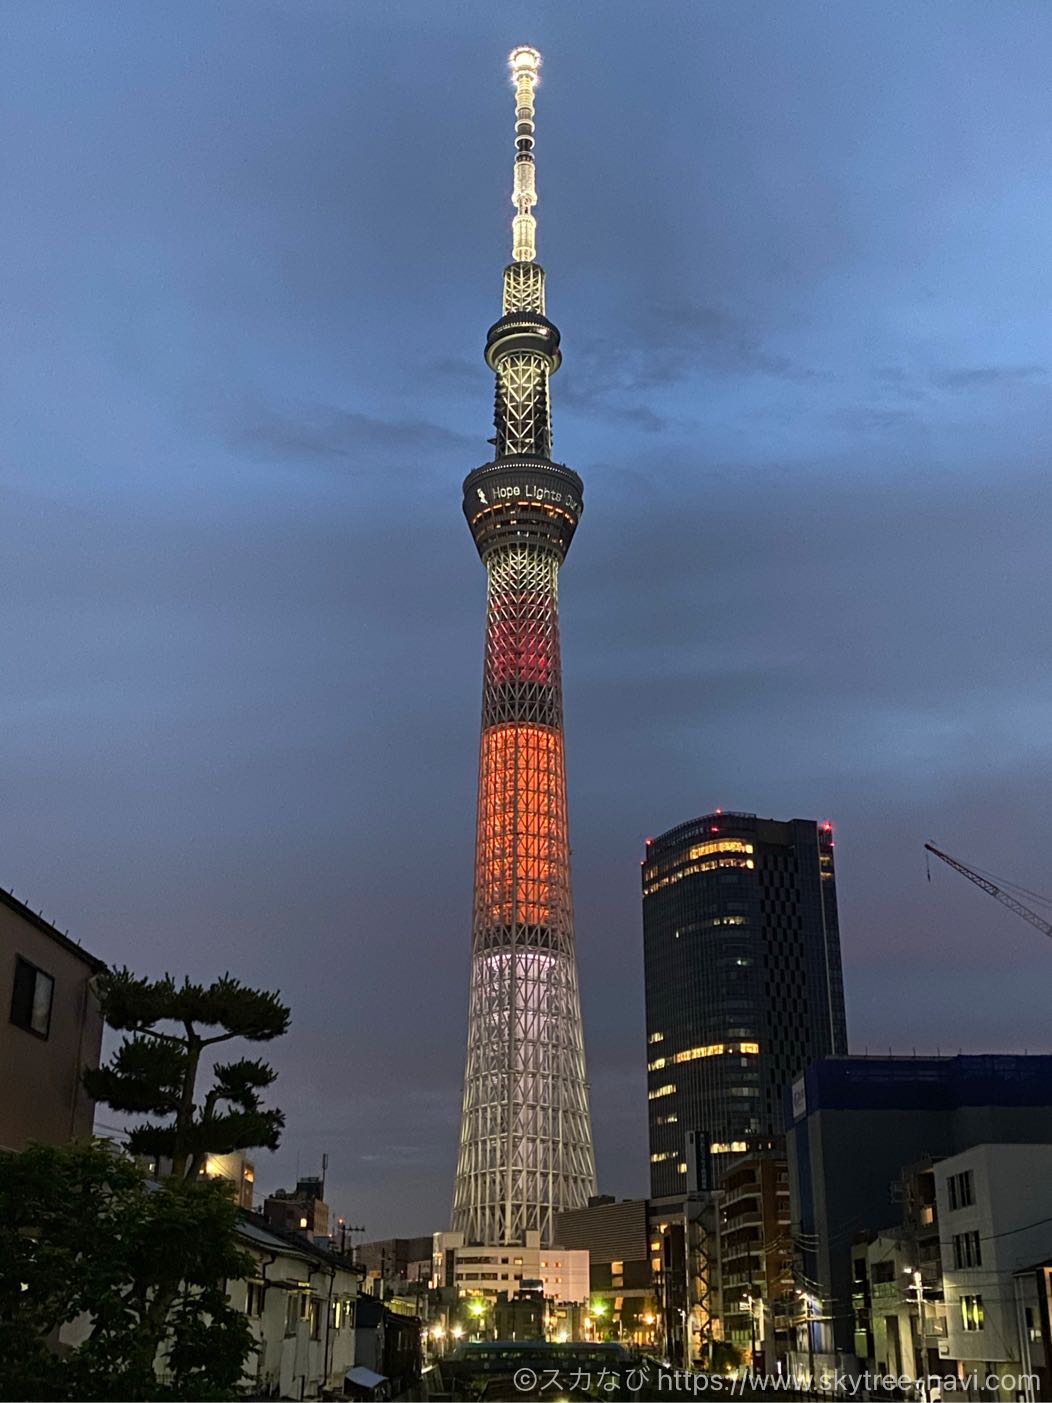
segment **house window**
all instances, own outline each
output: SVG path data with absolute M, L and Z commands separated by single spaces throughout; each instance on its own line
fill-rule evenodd
M 300 1297 L 297 1292 L 289 1292 L 286 1301 L 286 1310 L 285 1333 L 286 1337 L 295 1336 L 301 1312 Z
M 11 1023 L 46 1039 L 49 1033 L 54 986 L 53 977 L 18 955 L 16 962 L 10 1017 Z
M 984 1316 L 983 1299 L 981 1295 L 963 1295 L 960 1299 L 963 1329 L 967 1332 L 981 1331 L 984 1327 Z
M 965 1233 L 954 1235 L 953 1240 L 953 1252 L 955 1269 L 967 1269 L 981 1266 L 982 1262 L 980 1240 L 978 1231 L 970 1231 Z
M 974 1179 L 972 1170 L 966 1170 L 948 1177 L 947 1183 L 950 1209 L 954 1210 L 974 1204 Z
M 247 1285 L 246 1300 L 246 1316 L 259 1318 L 263 1313 L 266 1291 L 266 1284 L 262 1281 L 249 1281 Z
M 312 1340 L 320 1340 L 321 1328 L 321 1300 L 317 1297 L 309 1296 L 307 1316 L 309 1323 L 309 1333 Z

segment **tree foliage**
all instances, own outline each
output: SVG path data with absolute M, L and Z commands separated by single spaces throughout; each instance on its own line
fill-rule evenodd
M 36 1145 L 19 1154 L 0 1155 L 0 1399 L 210 1399 L 233 1397 L 254 1342 L 246 1318 L 227 1301 L 226 1282 L 249 1274 L 254 1258 L 239 1246 L 235 1232 L 238 1210 L 230 1184 L 222 1180 L 150 1182 L 141 1166 L 99 1142 L 54 1147 Z M 55 1331 L 74 1324 L 75 1346 L 70 1350 L 55 1352 Z
M 108 1025 L 129 1034 L 107 1065 L 84 1073 L 89 1094 L 118 1111 L 157 1117 L 133 1128 L 127 1144 L 133 1153 L 171 1157 L 174 1177 L 192 1176 L 208 1154 L 258 1147 L 277 1148 L 284 1119 L 282 1111 L 262 1106 L 260 1093 L 273 1083 L 276 1073 L 262 1060 L 247 1059 L 214 1066 L 212 1085 L 198 1105 L 195 1089 L 205 1049 L 235 1038 L 266 1042 L 286 1032 L 290 1011 L 275 993 L 247 988 L 228 974 L 206 987 L 186 979 L 178 986 L 170 974 L 159 980 L 140 979 L 124 967 L 99 975 L 99 998 Z

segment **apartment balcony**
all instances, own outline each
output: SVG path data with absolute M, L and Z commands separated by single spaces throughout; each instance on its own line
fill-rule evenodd
M 740 1201 L 747 1199 L 758 1199 L 762 1193 L 759 1185 L 749 1185 L 726 1193 L 723 1199 L 723 1207 L 727 1208 Z
M 733 1217 L 728 1216 L 722 1226 L 722 1231 L 725 1235 L 749 1228 L 758 1228 L 762 1226 L 763 1220 L 762 1215 L 758 1212 L 748 1212 Z

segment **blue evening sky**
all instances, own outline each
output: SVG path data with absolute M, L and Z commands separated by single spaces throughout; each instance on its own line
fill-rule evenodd
M 161 4 L 5 0 L 0 54 L 0 412 L 3 883 L 107 960 L 208 978 L 225 970 L 286 993 L 293 1030 L 273 1051 L 289 1121 L 284 1149 L 258 1160 L 263 1191 L 330 1160 L 330 1200 L 371 1235 L 427 1232 L 448 1222 L 464 1046 L 484 578 L 459 511 L 460 480 L 487 456 L 493 386 L 480 355 L 509 249 L 513 103 L 504 58 L 514 43 L 535 43 L 546 59 L 538 106 L 539 245 L 566 360 L 553 385 L 556 455 L 583 474 L 587 511 L 562 580 L 570 794 L 582 983 L 601 1186 L 619 1195 L 647 1192 L 638 865 L 644 837 L 715 806 L 835 820 L 851 1049 L 1047 1049 L 1051 944 L 944 867 L 925 882 L 923 840 L 1049 894 L 1052 667 L 1049 650 L 1052 243 L 1051 9 L 1042 3 L 536 3 L 529 6 L 309 0 Z

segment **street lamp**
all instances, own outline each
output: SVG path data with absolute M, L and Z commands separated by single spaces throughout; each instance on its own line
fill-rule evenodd
M 486 1310 L 486 1302 L 482 1297 L 471 1302 L 468 1306 L 468 1311 L 475 1319 L 476 1325 L 476 1329 L 475 1333 L 477 1338 L 482 1338 L 483 1321 Z

